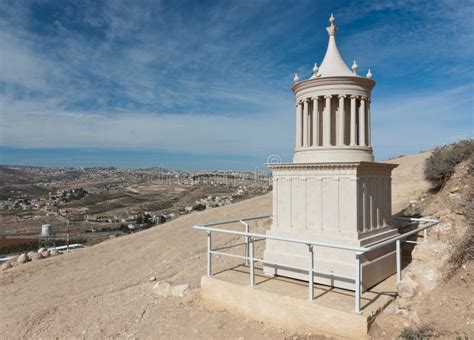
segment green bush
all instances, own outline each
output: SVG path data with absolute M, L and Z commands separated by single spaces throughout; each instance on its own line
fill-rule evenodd
M 474 140 L 465 140 L 441 147 L 435 149 L 430 157 L 426 160 L 425 173 L 425 178 L 433 184 L 433 190 L 440 190 L 453 174 L 456 165 L 465 160 L 471 158 L 471 164 L 473 163 L 472 159 L 474 155 Z

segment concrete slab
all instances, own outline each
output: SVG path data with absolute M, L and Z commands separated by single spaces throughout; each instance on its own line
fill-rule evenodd
M 394 275 L 363 294 L 361 301 L 361 314 L 354 313 L 354 292 L 347 290 L 316 284 L 314 286 L 314 294 L 315 300 L 308 302 L 308 283 L 287 277 L 270 277 L 265 275 L 261 269 L 255 269 L 255 287 L 249 288 L 249 269 L 244 266 L 239 266 L 216 274 L 211 277 L 204 276 L 201 280 L 201 299 L 208 308 L 225 309 L 229 311 L 249 318 L 268 323 L 276 327 L 283 328 L 297 333 L 310 332 L 355 338 L 360 338 L 366 336 L 371 323 L 376 315 L 396 297 L 396 280 Z

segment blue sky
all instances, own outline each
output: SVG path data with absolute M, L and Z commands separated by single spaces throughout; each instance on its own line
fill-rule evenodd
M 0 163 L 51 166 L 69 165 L 138 167 L 159 166 L 194 169 L 250 169 L 263 166 L 270 154 L 279 154 L 284 161 L 291 161 L 294 144 L 294 97 L 291 91 L 293 73 L 297 72 L 303 78 L 310 77 L 313 62 L 321 62 L 327 47 L 326 27 L 330 13 L 334 13 L 339 31 L 337 37 L 338 48 L 349 65 L 356 58 L 361 75 L 370 67 L 377 83 L 372 95 L 373 141 L 376 158 L 380 160 L 401 154 L 413 153 L 457 140 L 473 137 L 474 57 L 473 1 L 279 1 L 275 0 L 205 1 L 17 1 L 2 0 L 0 7 Z

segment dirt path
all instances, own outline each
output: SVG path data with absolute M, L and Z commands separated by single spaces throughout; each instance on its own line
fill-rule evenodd
M 247 320 L 224 312 L 206 312 L 197 299 L 187 303 L 179 299 L 159 297 L 152 289 L 154 282 L 150 282 L 150 276 L 176 284 L 188 283 L 194 290 L 199 287 L 200 278 L 205 272 L 206 260 L 205 256 L 206 238 L 204 233 L 191 229 L 194 224 L 266 214 L 271 213 L 271 193 L 228 206 L 199 212 L 184 216 L 158 227 L 135 234 L 111 240 L 78 252 L 28 263 L 0 273 L 0 334 L 6 339 L 31 338 L 97 338 L 101 337 L 136 338 L 240 338 L 283 338 L 289 334 L 261 323 Z M 421 154 L 394 160 L 403 164 L 394 171 L 394 207 L 400 207 L 427 186 L 420 180 L 420 165 L 426 155 Z M 215 270 L 231 265 L 235 260 L 226 258 L 217 261 Z M 255 232 L 263 232 L 267 226 L 263 224 L 253 227 Z M 219 238 L 217 243 L 225 243 L 229 239 Z

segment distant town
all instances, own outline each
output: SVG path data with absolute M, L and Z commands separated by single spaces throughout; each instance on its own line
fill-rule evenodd
M 193 172 L 163 169 L 158 167 L 146 169 L 91 168 L 56 168 L 9 166 L 0 166 L 0 254 L 36 243 L 43 224 L 51 224 L 57 243 L 62 244 L 67 236 L 80 241 L 92 244 L 108 238 L 139 231 L 165 223 L 181 215 L 212 208 L 223 206 L 267 192 L 271 190 L 271 178 L 269 172 L 261 171 L 209 171 Z

